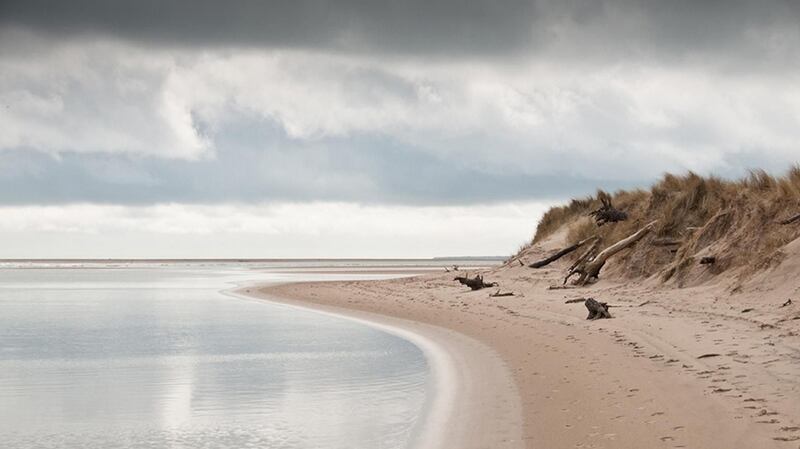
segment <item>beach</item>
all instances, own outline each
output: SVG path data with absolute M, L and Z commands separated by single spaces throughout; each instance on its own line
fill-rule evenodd
M 564 266 L 559 263 L 536 271 L 515 260 L 505 266 L 475 271 L 515 296 L 491 297 L 496 288 L 471 291 L 453 280 L 456 273 L 443 271 L 391 280 L 289 283 L 247 287 L 243 294 L 384 322 L 388 319 L 400 327 L 426 335 L 439 344 L 449 339 L 434 335 L 440 328 L 480 343 L 497 355 L 494 369 L 486 365 L 489 356 L 470 358 L 470 350 L 455 339 L 443 349 L 462 361 L 459 370 L 472 378 L 456 383 L 449 421 L 459 426 L 446 429 L 447 442 L 439 447 L 614 448 L 674 447 L 703 448 L 796 448 L 800 442 L 800 325 L 798 301 L 782 307 L 787 295 L 796 293 L 796 281 L 784 282 L 768 293 L 755 287 L 730 296 L 719 284 L 677 289 L 646 282 L 624 283 L 608 280 L 585 288 L 549 289 L 561 284 Z M 587 321 L 583 302 L 565 303 L 585 296 L 609 302 L 614 320 Z M 532 259 L 553 250 L 554 241 L 540 245 L 525 256 Z M 495 392 L 514 391 L 519 403 L 493 400 Z M 502 384 L 503 370 L 510 373 L 514 385 Z M 521 445 L 512 442 L 517 424 Z M 777 271 L 763 276 L 782 276 Z

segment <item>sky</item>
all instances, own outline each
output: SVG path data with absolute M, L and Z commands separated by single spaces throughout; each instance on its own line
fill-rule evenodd
M 596 190 L 645 187 L 667 172 L 695 172 L 735 178 L 756 167 L 780 174 L 800 158 L 800 3 L 791 1 L 421 1 L 105 0 L 0 0 L 0 258 L 123 257 L 425 257 L 455 255 L 509 255 L 532 236 L 538 219 L 549 206 Z

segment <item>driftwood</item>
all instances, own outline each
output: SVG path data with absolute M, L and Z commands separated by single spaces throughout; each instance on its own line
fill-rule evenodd
M 606 318 L 607 319 L 612 317 L 608 311 L 609 307 L 607 303 L 603 303 L 596 300 L 592 298 L 587 298 L 584 303 L 589 313 L 586 320 L 593 320 Z
M 628 216 L 625 212 L 619 210 L 613 207 L 610 196 L 601 191 L 601 195 L 598 195 L 603 206 L 589 213 L 589 216 L 593 216 L 598 227 L 608 223 L 623 221 L 627 220 Z
M 565 301 L 565 304 L 570 304 L 582 302 L 585 302 L 586 298 L 574 298 L 576 299 L 572 299 Z
M 585 271 L 586 265 L 592 258 L 596 256 L 601 243 L 601 239 L 597 239 L 589 249 L 582 254 L 569 268 L 567 271 L 567 274 L 562 284 L 565 285 L 570 277 L 575 274 L 581 274 Z
M 516 295 L 512 292 L 502 292 L 498 289 L 497 291 L 489 295 L 491 297 L 503 297 L 514 296 Z
M 529 265 L 530 268 L 539 268 L 543 267 L 576 250 L 588 242 L 597 239 L 597 236 L 593 236 L 586 239 L 580 241 L 559 251 L 552 255 L 542 260 L 536 262 Z
M 453 279 L 460 282 L 463 285 L 465 285 L 471 288 L 471 290 L 478 290 L 489 287 L 495 287 L 499 285 L 495 282 L 488 283 L 484 282 L 482 275 L 476 275 L 475 278 L 471 278 L 464 276 L 458 276 Z
M 797 214 L 787 219 L 780 221 L 779 223 L 783 225 L 790 224 L 795 222 L 800 221 L 800 213 Z
M 705 256 L 707 257 L 702 257 L 699 263 L 703 265 L 712 264 L 713 264 L 716 262 L 716 258 L 713 256 Z
M 633 234 L 615 243 L 599 253 L 585 264 L 585 268 L 582 269 L 579 278 L 575 283 L 578 285 L 584 285 L 599 277 L 599 272 L 605 264 L 608 259 L 619 252 L 633 245 L 650 232 L 658 221 L 652 221 Z

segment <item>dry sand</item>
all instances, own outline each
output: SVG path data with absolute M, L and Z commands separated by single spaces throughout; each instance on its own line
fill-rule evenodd
M 448 329 L 492 348 L 512 375 L 522 410 L 521 436 L 525 447 L 550 449 L 567 448 L 800 448 L 800 275 L 790 253 L 788 261 L 748 283 L 735 294 L 727 293 L 723 284 L 672 290 L 653 283 L 621 284 L 606 280 L 585 289 L 548 290 L 548 286 L 559 284 L 564 271 L 563 262 L 537 271 L 517 264 L 482 271 L 487 281 L 498 281 L 503 291 L 513 291 L 517 296 L 494 298 L 485 290 L 472 292 L 453 281 L 453 273 L 424 274 L 417 277 L 377 281 L 302 283 L 252 288 L 248 294 L 366 314 L 366 318 L 381 316 Z M 490 400 L 495 391 L 509 391 L 497 369 L 487 369 L 487 354 L 482 357 L 454 355 L 474 375 L 470 382 L 458 382 L 454 395 L 471 399 L 456 404 L 449 422 L 461 424 L 451 435 L 468 435 L 441 446 L 447 448 L 492 448 L 512 445 L 515 403 Z M 587 321 L 583 304 L 565 304 L 565 300 L 590 296 L 612 304 L 613 320 Z M 466 345 L 455 343 L 444 348 L 454 354 L 470 354 Z M 526 255 L 532 259 L 553 249 L 546 244 Z M 490 394 L 475 396 L 477 389 Z M 792 304 L 781 307 L 791 297 Z

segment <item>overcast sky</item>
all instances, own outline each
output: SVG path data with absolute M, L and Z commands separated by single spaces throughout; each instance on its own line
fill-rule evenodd
M 79 0 L 72 1 L 2 0 L 0 8 L 0 257 L 402 257 L 465 254 L 508 254 L 530 237 L 541 213 L 552 203 L 603 189 L 645 186 L 667 171 L 737 176 L 754 167 L 781 173 L 800 156 L 800 2 L 672 1 L 341 1 Z

